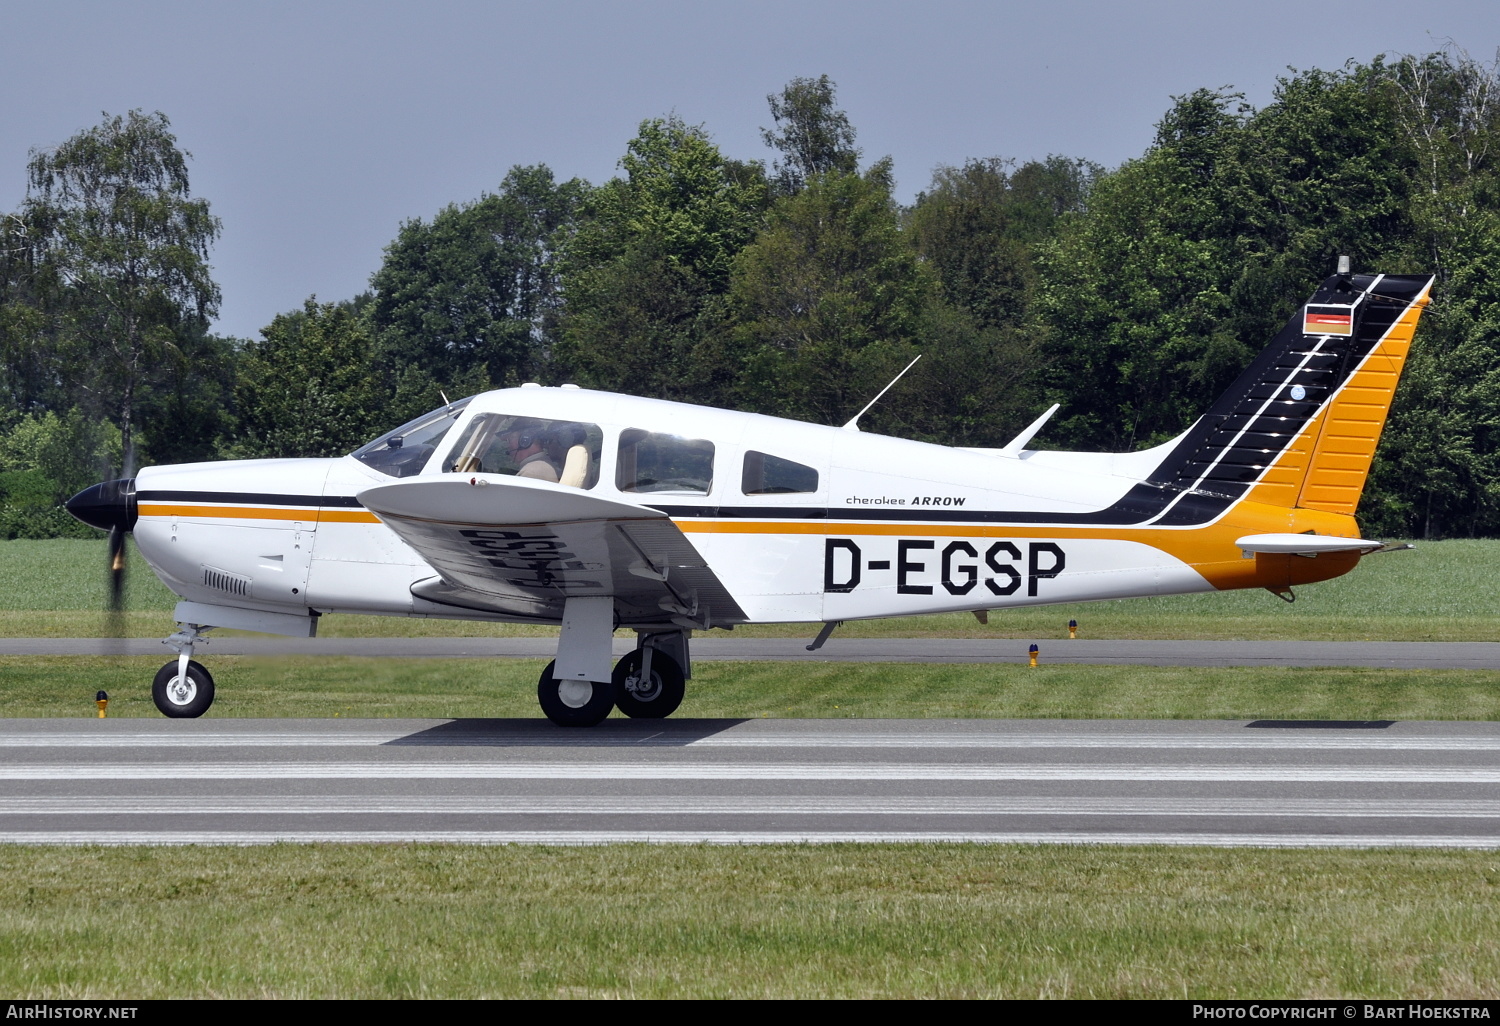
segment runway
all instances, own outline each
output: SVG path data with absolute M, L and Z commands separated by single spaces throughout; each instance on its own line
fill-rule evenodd
M 1500 669 L 1500 642 L 1138 641 L 1023 639 L 832 639 L 816 652 L 807 651 L 808 640 L 709 636 L 692 640 L 692 658 L 696 661 L 737 660 L 950 663 L 1026 663 L 1029 643 L 1039 643 L 1043 664 L 1206 666 L 1368 667 L 1418 669 Z M 205 660 L 217 655 L 284 655 L 419 658 L 553 658 L 556 650 L 555 638 L 297 638 L 213 636 L 197 655 Z M 157 639 L 0 638 L 0 655 L 171 655 Z M 622 637 L 613 641 L 616 657 L 632 649 L 633 639 Z
M 1500 724 L 1419 722 L 1147 721 L 610 720 L 594 730 L 565 730 L 540 720 L 11 720 L 0 724 L 0 843 L 129 844 L 442 841 L 480 843 L 953 841 L 1251 846 L 1373 846 L 1500 848 Z

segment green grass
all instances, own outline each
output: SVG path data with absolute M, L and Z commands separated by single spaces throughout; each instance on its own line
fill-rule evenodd
M 1500 855 L 1435 851 L 1273 851 L 1057 846 L 901 845 L 758 846 L 750 848 L 612 846 L 600 848 L 277 845 L 253 848 L 49 848 L 0 846 L 0 991 L 14 998 L 299 997 L 614 997 L 1405 998 L 1500 997 Z
M 1500 672 L 1436 670 L 1154 667 L 982 664 L 909 664 L 698 662 L 678 717 L 733 718 L 1092 718 L 1199 719 L 1500 719 Z M 209 658 L 218 695 L 208 717 L 539 717 L 534 689 L 543 662 L 527 660 L 242 657 Z M 0 718 L 95 716 L 94 692 L 109 691 L 111 717 L 158 717 L 150 698 L 150 679 L 165 657 L 19 657 L 0 657 Z
M 1345 577 L 1298 589 L 1298 602 L 1289 605 L 1261 590 L 1023 608 L 992 613 L 988 627 L 966 614 L 850 622 L 840 629 L 841 637 L 1065 637 L 1067 620 L 1078 619 L 1084 638 L 1158 638 L 1348 640 L 1500 640 L 1500 592 L 1495 571 L 1500 564 L 1500 540 L 1456 540 L 1420 544 L 1416 550 L 1370 556 Z M 104 541 L 0 541 L 0 636 L 98 636 L 105 628 Z M 521 636 L 554 634 L 553 629 L 489 623 L 343 615 L 324 618 L 319 632 L 327 636 Z M 171 631 L 172 595 L 157 581 L 133 549 L 124 632 L 130 636 L 163 636 Z M 812 625 L 754 625 L 737 629 L 736 636 L 802 637 L 816 633 Z

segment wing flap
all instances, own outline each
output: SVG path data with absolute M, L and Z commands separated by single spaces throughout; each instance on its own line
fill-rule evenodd
M 686 536 L 661 511 L 592 495 L 567 486 L 500 475 L 407 479 L 366 489 L 357 498 L 433 566 L 441 579 L 414 585 L 414 594 L 432 601 L 506 613 L 527 619 L 559 620 L 565 599 L 576 596 L 612 596 L 621 625 L 676 623 L 696 627 L 743 622 L 746 615 Z

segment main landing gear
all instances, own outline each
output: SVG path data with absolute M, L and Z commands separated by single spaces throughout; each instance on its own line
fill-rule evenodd
M 178 650 L 178 658 L 163 665 L 155 675 L 152 688 L 153 702 L 161 713 L 171 718 L 194 718 L 202 716 L 213 703 L 215 695 L 213 678 L 203 665 L 191 659 L 195 644 L 207 642 L 206 632 L 214 628 L 193 624 L 179 624 L 179 630 L 163 642 Z
M 672 655 L 643 646 L 623 657 L 616 663 L 609 682 L 598 682 L 560 679 L 555 676 L 556 661 L 547 664 L 538 682 L 538 700 L 545 715 L 557 725 L 572 727 L 592 727 L 603 721 L 615 707 L 628 717 L 643 719 L 665 718 L 677 709 L 685 695 L 685 677 L 682 669 Z
M 609 670 L 614 623 L 613 599 L 587 597 L 566 600 L 557 658 L 544 669 L 538 684 L 538 700 L 545 715 L 559 726 L 586 727 L 598 725 L 615 707 L 631 718 L 663 718 L 675 711 L 684 697 L 685 681 L 690 675 L 687 631 L 677 627 L 637 629 L 637 648 L 623 657 Z

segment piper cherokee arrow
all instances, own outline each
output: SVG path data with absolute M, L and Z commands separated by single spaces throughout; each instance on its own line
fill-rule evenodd
M 692 632 L 760 622 L 822 623 L 816 646 L 842 620 L 1261 587 L 1288 598 L 1294 586 L 1343 575 L 1382 543 L 1361 538 L 1355 512 L 1420 314 L 1429 301 L 1431 276 L 1352 274 L 1341 264 L 1208 412 L 1179 437 L 1151 449 L 1117 454 L 1026 449 L 1056 405 L 1002 449 L 956 448 L 859 432 L 856 418 L 841 428 L 578 388 L 529 385 L 474 395 L 401 426 L 342 458 L 253 460 L 159 466 L 84 490 L 66 505 L 76 518 L 112 532 L 112 551 L 130 530 L 146 562 L 176 596 L 176 653 L 154 678 L 153 701 L 167 717 L 199 717 L 214 701 L 213 677 L 191 655 L 206 631 L 219 627 L 312 637 L 322 616 L 350 613 L 559 625 L 557 657 L 542 673 L 537 693 L 545 715 L 564 726 L 596 725 L 615 708 L 632 717 L 667 717 L 683 699 Z M 611 639 L 618 628 L 635 631 L 636 648 L 612 666 Z

